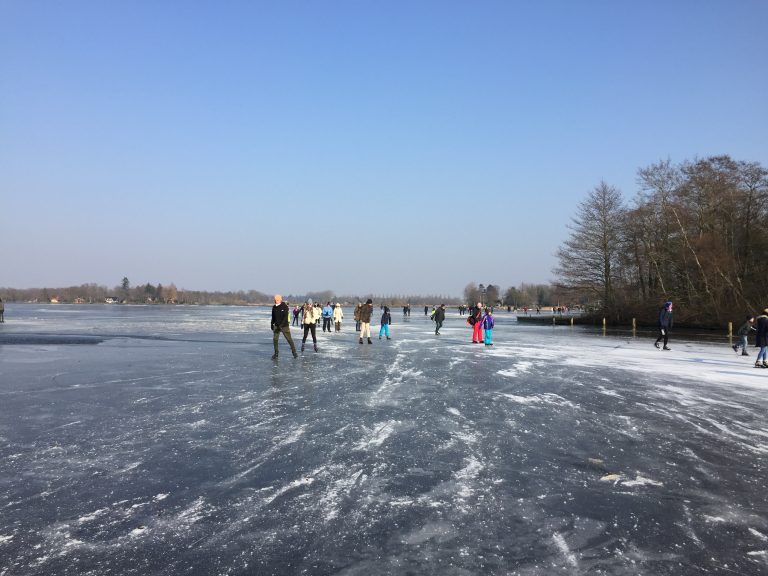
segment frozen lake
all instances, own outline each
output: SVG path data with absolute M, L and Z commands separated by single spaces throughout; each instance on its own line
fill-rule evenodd
M 273 362 L 268 308 L 10 305 L 0 329 L 0 576 L 23 575 L 339 574 L 530 575 L 573 574 L 635 575 L 768 574 L 768 499 L 766 495 L 766 458 L 768 454 L 768 371 L 751 368 L 755 357 L 739 358 L 727 345 L 681 341 L 672 334 L 670 352 L 656 351 L 650 338 L 605 337 L 576 328 L 519 325 L 505 312 L 498 313 L 494 348 L 471 344 L 470 328 L 452 311 L 438 337 L 431 322 L 416 310 L 407 320 L 394 308 L 391 341 L 378 341 L 378 307 L 373 318 L 374 345 L 358 345 L 350 309 L 340 335 L 319 335 L 320 353 L 307 352 L 294 361 L 282 339 L 280 362 Z

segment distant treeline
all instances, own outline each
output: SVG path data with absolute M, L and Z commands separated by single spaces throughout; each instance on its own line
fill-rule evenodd
M 26 289 L 0 288 L 0 298 L 9 302 L 99 303 L 112 302 L 130 304 L 184 304 L 207 305 L 272 305 L 273 295 L 254 290 L 242 291 L 203 291 L 179 289 L 173 283 L 166 285 L 149 283 L 132 286 L 126 277 L 121 285 L 111 288 L 101 285 L 94 284 L 57 288 L 32 288 Z M 304 294 L 283 294 L 283 299 L 291 305 L 302 303 L 311 298 L 316 303 L 339 302 L 346 304 L 354 304 L 370 298 L 377 304 L 385 304 L 392 307 L 402 307 L 409 304 L 413 307 L 433 306 L 443 303 L 450 306 L 455 306 L 482 301 L 487 304 L 520 307 L 546 306 L 571 303 L 555 288 L 546 284 L 521 284 L 517 287 L 509 287 L 502 295 L 500 286 L 489 284 L 484 294 L 475 283 L 469 283 L 464 291 L 464 298 L 437 294 L 426 295 L 388 294 L 336 294 L 333 290 L 311 291 Z
M 113 288 L 95 284 L 55 288 L 30 288 L 26 289 L 0 288 L 0 297 L 9 302 L 104 303 L 108 301 L 130 304 L 186 304 L 209 305 L 270 305 L 273 301 L 273 295 L 254 290 L 242 291 L 204 291 L 179 289 L 172 283 L 167 285 L 147 283 L 133 286 L 127 278 L 123 278 L 121 284 Z M 390 294 L 338 295 L 330 290 L 309 292 L 299 295 L 289 294 L 283 295 L 285 300 L 292 304 L 302 303 L 311 297 L 315 302 L 324 303 L 328 301 L 352 304 L 371 298 L 376 302 L 394 306 L 403 306 L 409 303 L 413 306 L 433 305 L 444 303 L 451 305 L 458 305 L 461 299 L 442 295 L 396 295 Z
M 555 271 L 560 289 L 591 305 L 596 314 L 604 315 L 616 322 L 624 322 L 633 317 L 652 323 L 662 303 L 667 300 L 675 302 L 675 318 L 693 326 L 723 326 L 729 321 L 739 322 L 746 315 L 762 310 L 768 305 L 765 258 L 768 253 L 768 172 L 760 163 L 734 160 L 728 156 L 717 156 L 674 164 L 667 160 L 638 170 L 638 194 L 626 204 L 619 190 L 604 182 L 600 183 L 578 207 L 570 227 L 570 236 L 558 250 L 559 266 Z

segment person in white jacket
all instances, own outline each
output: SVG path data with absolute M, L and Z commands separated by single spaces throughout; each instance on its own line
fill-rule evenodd
M 341 324 L 343 317 L 343 312 L 340 303 L 336 303 L 334 308 L 333 315 L 333 319 L 335 326 L 335 331 L 340 333 L 341 328 Z
M 316 323 L 321 314 L 315 310 L 317 310 L 313 305 L 312 298 L 308 299 L 303 308 L 303 322 L 304 332 L 302 340 L 301 351 L 303 352 L 305 348 L 305 344 L 308 334 L 311 332 L 314 347 L 314 351 L 317 352 L 318 350 L 316 334 Z

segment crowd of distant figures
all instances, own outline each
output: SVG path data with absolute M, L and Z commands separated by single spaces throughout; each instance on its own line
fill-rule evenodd
M 272 309 L 271 326 L 273 333 L 274 352 L 273 359 L 277 359 L 279 355 L 278 343 L 280 334 L 284 336 L 290 347 L 294 357 L 299 356 L 290 331 L 290 325 L 297 326 L 303 333 L 300 350 L 305 351 L 307 339 L 311 335 L 314 352 L 318 352 L 317 335 L 317 326 L 322 320 L 322 331 L 329 333 L 340 333 L 344 316 L 341 304 L 328 302 L 323 306 L 309 298 L 302 306 L 296 305 L 291 309 L 280 295 L 275 295 L 275 304 Z M 493 346 L 493 329 L 495 324 L 492 307 L 485 307 L 480 302 L 470 307 L 458 306 L 460 315 L 467 315 L 467 323 L 472 329 L 472 343 Z M 359 303 L 354 307 L 353 317 L 359 344 L 372 344 L 371 327 L 374 306 L 372 300 L 368 299 L 365 303 Z M 382 303 L 379 307 L 381 312 L 379 322 L 379 339 L 391 340 L 390 327 L 392 323 L 391 309 Z M 431 315 L 429 306 L 424 306 L 424 315 L 430 317 L 435 324 L 435 335 L 439 335 L 445 319 L 446 305 L 432 306 Z M 403 308 L 403 316 L 408 318 L 411 314 L 411 306 L 406 304 Z

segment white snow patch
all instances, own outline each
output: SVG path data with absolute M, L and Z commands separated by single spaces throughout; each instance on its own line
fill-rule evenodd
M 531 405 L 548 404 L 560 406 L 574 407 L 574 404 L 559 395 L 551 393 L 546 393 L 527 396 L 521 396 L 504 393 L 499 394 L 499 395 L 516 403 L 524 405 Z
M 82 524 L 93 520 L 109 511 L 109 508 L 103 508 L 95 511 L 89 514 L 80 517 L 77 521 L 78 523 Z
M 0 544 L 3 544 L 12 540 L 13 540 L 14 536 L 12 535 L 7 536 L 3 535 L 0 535 Z
M 392 420 L 376 424 L 372 430 L 369 430 L 364 427 L 365 433 L 363 437 L 354 448 L 357 450 L 365 450 L 374 447 L 381 446 L 386 440 L 390 436 L 394 433 L 396 429 L 401 423 L 399 421 Z
M 158 494 L 152 499 L 159 502 L 167 498 L 170 494 L 171 493 L 161 493 L 159 494 Z
M 305 477 L 292 482 L 286 486 L 282 487 L 274 494 L 265 499 L 264 503 L 269 504 L 282 495 L 292 490 L 302 486 L 308 486 L 314 483 L 315 479 L 311 477 Z
M 552 538 L 556 545 L 558 549 L 565 558 L 568 564 L 575 568 L 578 566 L 576 556 L 572 553 L 567 544 L 563 536 L 558 533 L 554 533 Z
M 663 483 L 638 475 L 637 475 L 635 480 L 625 480 L 621 481 L 622 486 L 634 487 L 635 486 L 645 486 L 647 485 L 661 487 L 659 486 L 663 486 Z
M 459 410 L 455 408 L 451 407 L 449 407 L 446 411 L 453 415 L 461 417 L 461 414 Z
M 755 529 L 751 528 L 747 529 L 751 534 L 764 541 L 768 541 L 768 536 L 762 533 Z
M 522 374 L 529 372 L 533 365 L 533 362 L 529 361 L 519 361 L 511 367 L 507 369 L 501 370 L 497 372 L 500 375 L 507 377 L 514 378 Z

